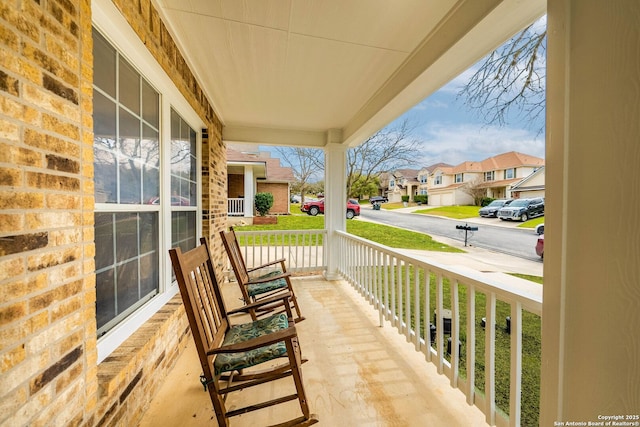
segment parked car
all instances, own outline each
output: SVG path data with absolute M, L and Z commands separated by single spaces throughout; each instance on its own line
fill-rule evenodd
M 544 198 L 532 198 L 530 199 L 516 199 L 507 206 L 499 209 L 498 212 L 497 217 L 503 220 L 514 220 L 527 221 L 528 219 L 544 215 Z
M 537 235 L 541 235 L 544 234 L 544 223 L 543 223 L 536 226 L 535 231 Z
M 544 234 L 543 234 L 538 237 L 536 245 L 536 251 L 537 255 L 541 257 L 543 260 L 544 246 Z
M 292 195 L 291 194 L 290 201 L 292 203 L 300 203 L 301 201 L 301 196 L 299 195 L 294 195 L 296 194 Z
M 388 202 L 388 198 L 384 196 L 373 196 L 369 198 L 369 202 L 372 204 L 377 203 L 384 203 Z
M 497 213 L 500 208 L 507 206 L 514 200 L 512 199 L 496 199 L 486 206 L 480 208 L 479 213 L 480 217 L 497 217 Z
M 324 214 L 324 198 L 319 200 L 309 201 L 305 201 L 301 208 L 301 212 L 306 212 L 308 215 L 315 216 L 319 214 Z M 347 202 L 347 206 L 346 215 L 347 219 L 351 219 L 355 216 L 360 216 L 360 206 L 355 199 L 349 199 Z

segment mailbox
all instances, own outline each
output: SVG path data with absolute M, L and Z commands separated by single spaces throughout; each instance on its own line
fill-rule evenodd
M 467 224 L 464 225 L 455 225 L 456 229 L 460 230 L 464 230 L 465 234 L 465 238 L 464 243 L 465 241 L 465 247 L 467 246 L 468 234 L 469 231 L 477 231 L 479 227 L 475 226 L 470 226 Z

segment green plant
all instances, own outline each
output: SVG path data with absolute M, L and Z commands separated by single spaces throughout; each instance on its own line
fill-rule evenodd
M 415 195 L 414 197 L 414 201 L 417 203 L 427 204 L 428 202 L 428 195 Z
M 480 206 L 483 207 L 484 207 L 488 205 L 493 201 L 496 199 L 489 197 L 484 197 L 481 199 Z
M 256 193 L 254 205 L 256 210 L 260 216 L 265 216 L 273 205 L 274 201 L 272 193 L 266 193 Z
M 410 196 L 408 195 L 402 195 L 401 198 L 402 202 L 409 202 Z

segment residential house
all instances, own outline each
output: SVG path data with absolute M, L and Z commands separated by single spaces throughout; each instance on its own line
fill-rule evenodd
M 473 198 L 464 190 L 467 183 L 476 181 L 481 174 L 481 166 L 479 162 L 473 162 L 467 161 L 455 166 L 439 166 L 434 169 L 427 182 L 428 200 L 428 204 L 432 206 L 467 205 L 473 203 Z
M 435 168 L 428 183 L 429 205 L 437 206 L 458 205 L 466 205 L 473 204 L 473 198 L 468 190 L 468 186 L 475 186 L 483 189 L 486 196 L 494 199 L 511 197 L 511 187 L 544 165 L 544 159 L 516 152 L 509 152 L 487 158 L 479 162 L 467 161 L 453 167 L 441 167 Z
M 281 166 L 279 159 L 271 157 L 271 153 L 264 151 L 247 151 L 237 146 L 227 146 L 227 183 L 228 215 L 249 218 L 254 217 L 254 197 L 256 193 L 265 192 L 273 194 L 274 204 L 268 213 L 273 214 L 290 214 L 290 183 L 294 181 L 294 176 L 291 168 Z
M 432 175 L 436 168 L 441 167 L 445 168 L 452 167 L 452 165 L 445 163 L 440 162 L 427 167 L 423 167 L 418 173 L 418 182 L 419 182 L 417 194 L 420 195 L 428 195 L 429 181 L 430 176 Z
M 522 198 L 545 197 L 545 167 L 543 166 L 535 170 L 535 171 L 510 187 L 510 194 L 506 197 L 517 198 Z
M 374 7 L 362 2 L 268 2 L 148 0 L 3 1 L 0 10 L 0 331 L 0 424 L 9 426 L 46 425 L 82 426 L 137 425 L 149 402 L 191 337 L 168 259 L 168 247 L 191 248 L 202 235 L 210 240 L 214 267 L 225 265 L 219 232 L 227 226 L 227 142 L 315 147 L 324 150 L 327 205 L 323 243 L 325 278 L 341 280 L 340 262 L 350 258 L 343 241 L 345 233 L 346 152 L 457 76 L 484 55 L 545 13 L 548 17 L 546 69 L 547 99 L 546 201 L 540 426 L 568 420 L 595 421 L 610 414 L 635 415 L 640 405 L 638 282 L 639 273 L 637 213 L 640 209 L 638 155 L 637 90 L 640 80 L 636 64 L 640 50 L 639 1 L 540 0 L 393 2 L 393 7 Z M 489 379 L 485 394 L 469 388 L 468 403 L 486 410 L 488 425 L 496 424 L 494 389 Z M 487 369 L 494 371 L 491 334 L 487 333 Z M 495 316 L 495 296 L 488 292 L 486 313 Z M 511 381 L 512 403 L 523 393 L 517 381 Z M 517 304 L 512 307 L 512 328 L 520 322 Z M 607 179 L 592 179 L 596 170 L 608 170 Z M 611 226 L 611 206 L 617 206 L 615 230 Z M 513 346 L 520 346 L 520 336 L 512 335 Z M 449 384 L 463 381 L 455 372 Z M 521 371 L 517 358 L 510 370 Z M 385 411 L 391 423 L 397 414 Z M 175 406 L 187 396 L 175 396 Z
M 397 169 L 383 174 L 385 175 L 381 177 L 381 186 L 383 189 L 383 194 L 385 194 L 390 202 L 399 202 L 402 200 L 402 196 L 408 195 L 410 198 L 417 194 L 419 185 L 418 176 L 419 170 L 413 169 Z

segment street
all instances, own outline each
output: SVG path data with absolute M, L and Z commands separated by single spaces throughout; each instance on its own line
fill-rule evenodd
M 369 206 L 363 203 L 361 211 L 361 219 L 377 222 L 427 234 L 436 238 L 443 237 L 461 242 L 465 242 L 465 230 L 456 229 L 456 226 L 462 226 L 466 225 L 479 227 L 477 231 L 469 231 L 467 237 L 467 245 L 491 250 L 526 259 L 542 262 L 535 252 L 535 246 L 538 238 L 533 229 L 526 229 L 518 228 L 519 222 L 505 222 L 495 218 L 473 218 L 466 220 L 456 220 L 428 215 L 416 214 L 408 212 L 380 210 L 374 210 Z

